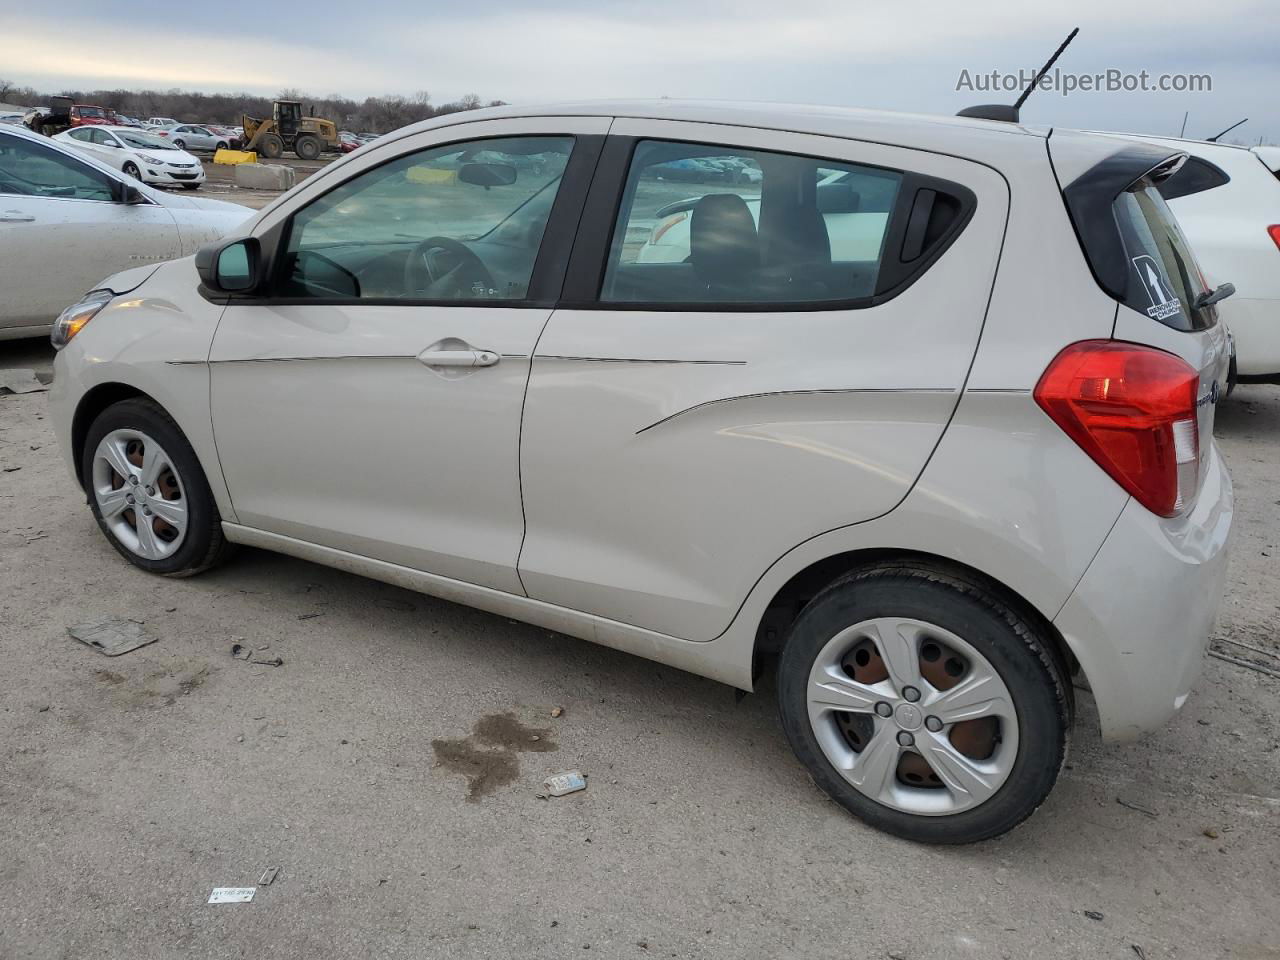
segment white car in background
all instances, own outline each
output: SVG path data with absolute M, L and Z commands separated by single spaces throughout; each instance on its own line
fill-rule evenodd
M 180 149 L 189 149 L 213 152 L 217 150 L 230 148 L 229 138 L 203 126 L 192 124 L 179 124 L 169 127 L 162 127 L 150 131 L 155 135 L 167 138 Z
M 149 128 L 170 128 L 179 125 L 179 121 L 173 118 L 167 117 L 153 117 L 144 121 L 144 125 Z
M 200 160 L 168 140 L 151 133 L 127 127 L 113 126 L 81 126 L 59 133 L 53 138 L 90 154 L 96 159 L 142 182 L 159 186 L 179 186 L 188 190 L 198 189 L 205 180 L 205 172 Z
M 1203 270 L 1212 283 L 1231 282 L 1237 293 L 1219 305 L 1220 314 L 1235 339 L 1236 373 L 1240 380 L 1280 380 L 1280 174 L 1280 147 L 1255 147 L 1125 134 L 1126 138 L 1180 150 L 1190 155 L 1183 167 L 1160 186 L 1162 192 L 1186 233 Z
M 236 204 L 157 191 L 132 179 L 65 144 L 18 127 L 0 127 L 0 292 L 0 340 L 45 335 L 61 310 L 107 276 L 133 267 L 137 276 L 147 276 L 162 261 L 184 256 L 242 224 L 254 211 Z

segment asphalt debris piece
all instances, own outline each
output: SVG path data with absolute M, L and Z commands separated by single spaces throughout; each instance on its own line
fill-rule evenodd
M 550 716 L 553 718 L 558 718 L 562 716 L 564 712 L 563 707 L 557 706 L 550 711 Z
M 37 378 L 34 370 L 27 368 L 15 368 L 13 369 L 0 370 L 0 393 L 22 394 L 47 391 L 48 387 Z
M 258 882 L 259 886 L 267 886 L 272 884 L 279 874 L 280 869 L 277 865 L 266 869 L 262 874 Z
M 1105 915 L 1101 912 L 1093 910 L 1086 910 L 1082 912 L 1086 918 L 1095 921 L 1102 921 Z
M 118 656 L 155 642 L 160 638 L 146 634 L 140 621 L 120 618 L 104 618 L 99 620 L 86 622 L 68 628 L 68 635 L 107 656 Z
M 1154 810 L 1142 804 L 1119 797 L 1116 797 L 1116 802 L 1122 806 L 1140 813 L 1153 819 L 1158 818 L 1159 814 Z

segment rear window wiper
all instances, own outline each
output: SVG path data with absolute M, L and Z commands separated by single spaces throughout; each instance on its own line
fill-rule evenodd
M 1197 310 L 1210 305 L 1218 303 L 1233 295 L 1236 291 L 1232 283 L 1227 282 L 1222 284 L 1215 289 L 1202 292 L 1195 300 L 1193 307 Z

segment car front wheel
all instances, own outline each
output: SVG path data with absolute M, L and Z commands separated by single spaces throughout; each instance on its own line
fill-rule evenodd
M 83 485 L 97 524 L 117 551 L 137 566 L 152 573 L 178 577 L 191 575 L 213 566 L 227 554 L 229 547 L 222 534 L 220 517 L 206 479 L 192 447 L 166 412 L 152 401 L 137 398 L 115 403 L 100 414 L 88 430 L 81 465 Z
M 137 179 L 141 179 L 140 171 L 136 164 L 127 161 L 122 168 L 122 172 L 131 177 Z
M 1069 689 L 1051 649 L 1051 640 L 989 587 L 966 574 L 914 563 L 896 563 L 858 571 L 829 586 L 806 606 L 793 626 L 778 666 L 779 707 L 783 726 L 796 753 L 819 786 L 845 808 L 874 826 L 910 840 L 938 843 L 969 843 L 1003 834 L 1032 814 L 1049 794 L 1065 759 L 1071 710 Z

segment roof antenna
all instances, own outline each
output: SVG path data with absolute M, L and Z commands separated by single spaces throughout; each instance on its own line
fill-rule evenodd
M 1212 137 L 1206 138 L 1206 142 L 1217 142 L 1219 138 L 1233 130 L 1246 122 L 1249 118 L 1245 118 L 1222 131 Z
M 1049 59 L 1037 73 L 1012 106 L 1003 104 L 988 104 L 965 108 L 958 112 L 957 116 L 1018 123 L 1020 108 L 1079 32 L 1079 28 L 1075 27 Z

